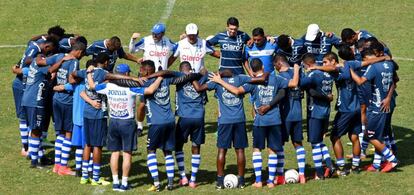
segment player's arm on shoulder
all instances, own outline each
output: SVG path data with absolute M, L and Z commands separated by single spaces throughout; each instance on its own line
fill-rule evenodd
M 268 105 L 263 105 L 256 109 L 257 113 L 260 113 L 258 114 L 263 115 L 267 113 L 270 109 L 279 104 L 282 99 L 286 96 L 287 90 L 284 88 L 280 89 L 279 89 L 276 95 Z
M 151 95 L 155 93 L 155 92 L 159 87 L 163 79 L 163 77 L 158 77 L 150 86 L 145 88 L 144 91 L 144 95 Z
M 356 85 L 361 85 L 367 81 L 367 77 L 366 79 L 365 74 L 363 77 L 359 77 L 352 69 L 350 69 L 350 73 L 352 78 L 355 82 L 356 83 L 358 84 Z
M 101 107 L 101 103 L 97 102 L 99 101 L 93 100 L 87 95 L 85 91 L 82 91 L 80 94 L 80 96 L 83 100 L 84 98 L 84 101 L 92 106 L 96 109 L 100 109 Z
M 292 79 L 290 81 L 289 79 L 288 86 L 288 87 L 293 88 L 297 87 L 299 82 L 300 66 L 298 64 L 294 64 L 294 74 Z
M 386 55 L 378 57 L 374 57 L 366 59 L 365 59 L 362 61 L 361 66 L 368 66 L 372 64 L 386 60 L 391 60 L 391 57 Z
M 197 92 L 202 92 L 208 90 L 208 85 L 207 83 L 201 84 L 196 80 L 194 80 L 193 82 L 192 80 L 192 84 L 194 88 Z
M 213 73 L 209 75 L 209 80 L 221 85 L 222 86 L 227 90 L 232 93 L 236 95 L 244 94 L 245 93 L 245 89 L 241 86 L 240 87 L 236 87 L 228 83 L 221 79 L 221 77 L 219 73 Z

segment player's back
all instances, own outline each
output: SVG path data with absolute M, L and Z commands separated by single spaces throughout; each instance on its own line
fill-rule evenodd
M 364 75 L 367 79 L 371 81 L 371 90 L 372 94 L 369 109 L 378 112 L 382 111 L 381 110 L 381 103 L 386 97 L 387 96 L 391 86 L 393 83 L 394 64 L 390 61 L 381 61 L 383 62 L 378 62 L 369 66 L 366 71 Z

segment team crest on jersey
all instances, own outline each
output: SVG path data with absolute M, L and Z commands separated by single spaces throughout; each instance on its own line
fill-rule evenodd
M 169 93 L 169 87 L 167 86 L 163 86 L 159 88 L 158 88 L 155 94 L 154 93 L 155 102 L 159 105 L 166 105 L 168 104 L 170 100 Z
M 196 91 L 191 83 L 188 83 L 183 86 L 184 97 L 185 96 L 194 100 L 194 99 L 198 99 L 196 98 L 200 97 L 200 94 Z
M 266 105 L 270 103 L 271 102 L 273 98 L 274 86 L 269 85 L 267 86 L 260 85 L 258 86 L 259 92 L 259 100 L 262 105 Z
M 240 104 L 241 102 L 240 98 L 229 92 L 223 88 L 224 89 L 222 95 L 222 99 L 223 103 L 227 106 L 235 106 Z

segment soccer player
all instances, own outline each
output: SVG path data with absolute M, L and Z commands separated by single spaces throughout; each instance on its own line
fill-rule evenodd
M 86 55 L 91 55 L 94 57 L 91 59 L 96 59 L 97 55 L 100 53 L 106 53 L 110 58 L 110 62 L 107 68 L 105 69 L 112 73 L 112 71 L 117 60 L 119 56 L 119 58 L 123 58 L 127 60 L 139 63 L 139 59 L 135 56 L 131 54 L 124 51 L 122 47 L 121 41 L 118 36 L 114 36 L 109 39 L 94 41 L 90 46 L 89 45 L 86 51 Z
M 39 44 L 43 43 L 48 39 L 46 38 L 51 38 L 56 40 L 59 41 L 64 37 L 65 37 L 65 29 L 58 25 L 52 27 L 50 27 L 47 32 L 47 34 L 43 34 L 35 36 L 34 36 L 29 40 L 28 45 L 30 45 L 33 43 Z
M 250 39 L 249 35 L 244 32 L 239 30 L 239 23 L 238 19 L 234 17 L 230 17 L 227 21 L 226 31 L 218 33 L 212 38 L 207 40 L 207 43 L 212 46 L 219 45 L 221 54 L 220 59 L 219 70 L 228 69 L 232 70 L 233 74 L 237 75 L 238 74 L 244 74 L 244 70 L 243 68 L 244 64 L 243 59 L 243 54 L 244 48 L 247 43 Z
M 13 66 L 12 69 L 13 73 L 17 75 L 13 82 L 12 86 L 15 105 L 16 115 L 19 120 L 19 126 L 21 138 L 22 145 L 21 156 L 27 156 L 28 144 L 28 137 L 29 131 L 27 127 L 27 123 L 25 113 L 22 109 L 21 103 L 24 90 L 25 86 L 25 79 L 22 73 L 22 68 L 29 67 L 35 57 L 39 54 L 47 55 L 53 51 L 57 46 L 57 41 L 52 38 L 48 38 L 44 43 L 38 44 L 34 43 L 29 45 L 18 64 Z
M 284 55 L 287 59 L 290 66 L 292 66 L 295 64 L 300 64 L 302 57 L 306 52 L 306 50 L 304 46 L 304 41 L 301 39 L 295 39 L 287 35 L 283 34 L 277 37 L 277 44 L 278 48 L 276 53 Z
M 330 157 L 328 149 L 323 142 L 324 134 L 327 130 L 329 122 L 330 108 L 330 102 L 320 99 L 312 97 L 309 97 L 308 107 L 309 111 L 308 124 L 308 140 L 312 145 L 312 155 L 315 166 L 316 171 L 315 178 L 317 180 L 332 176 L 335 171 Z M 301 87 L 313 88 L 323 94 L 331 94 L 332 92 L 333 79 L 329 73 L 323 72 L 319 70 L 311 70 L 306 76 L 301 78 Z M 312 54 L 309 53 L 304 55 L 303 60 L 306 70 L 314 66 L 318 66 L 316 63 L 316 57 Z M 327 167 L 324 173 L 322 166 L 322 160 L 325 160 Z
M 205 113 L 204 107 L 205 101 L 203 97 L 204 93 L 200 93 L 195 90 L 193 85 L 190 81 L 176 86 L 176 115 L 179 116 L 176 128 L 176 137 L 175 156 L 181 178 L 179 184 L 182 186 L 188 185 L 192 188 L 196 188 L 196 176 L 201 162 L 200 147 L 205 141 L 204 119 Z M 191 161 L 191 175 L 189 182 L 185 173 L 184 158 L 183 145 L 186 143 L 189 135 L 191 139 L 191 148 L 192 152 Z M 180 72 L 187 75 L 191 73 L 191 66 L 188 61 L 180 62 Z M 207 76 L 204 76 L 199 80 L 192 81 L 200 85 L 204 84 L 207 80 Z
M 138 95 L 152 95 L 158 87 L 162 80 L 160 76 L 154 83 L 147 88 L 135 87 L 132 88 L 122 87 L 112 83 L 101 83 L 95 86 L 94 82 L 90 82 L 91 88 L 95 88 L 97 93 L 106 95 L 108 99 L 110 121 L 108 135 L 108 142 L 107 146 L 108 150 L 112 152 L 110 162 L 113 181 L 113 191 L 124 191 L 129 190 L 128 179 L 130 168 L 131 168 L 132 152 L 137 149 L 137 138 L 136 125 L 134 117 L 135 101 L 135 97 Z M 129 76 L 130 70 L 129 66 L 126 64 L 119 64 L 116 68 L 116 74 L 120 74 Z M 122 176 L 121 184 L 119 181 L 118 172 L 118 164 L 120 152 L 121 150 L 123 153 Z M 92 79 L 92 77 L 89 73 L 88 79 Z
M 269 178 L 266 185 L 270 188 L 274 188 L 274 182 L 278 164 L 282 165 L 278 171 L 281 171 L 283 176 L 283 169 L 284 159 L 282 158 L 278 158 L 279 155 L 284 156 L 281 125 L 281 118 L 279 110 L 279 106 L 275 106 L 264 115 L 255 115 L 253 126 L 253 165 L 255 170 L 256 180 L 253 186 L 258 187 L 262 187 L 261 173 L 262 171 L 262 161 L 261 150 L 265 149 L 265 144 L 267 141 L 267 147 L 269 150 L 269 160 L 268 164 L 269 170 Z M 222 80 L 218 73 L 211 78 L 211 80 L 223 86 L 227 90 L 235 95 L 241 95 L 249 92 L 252 96 L 254 108 L 258 108 L 263 105 L 268 105 L 276 95 L 280 89 L 297 86 L 299 79 L 299 65 L 295 66 L 294 76 L 292 80 L 286 80 L 285 78 L 278 76 L 272 74 L 269 79 L 265 84 L 253 84 L 247 83 L 241 86 L 236 87 Z M 252 70 L 255 77 L 259 77 L 264 76 L 264 65 L 260 59 L 254 58 L 251 63 Z M 280 184 L 284 183 L 284 178 L 282 175 L 275 183 Z M 279 180 L 283 178 L 283 182 Z
M 84 44 L 85 45 L 87 45 L 87 41 L 85 37 L 83 36 L 76 36 L 74 37 L 62 38 L 59 42 L 59 52 L 64 53 L 69 53 L 71 50 L 72 44 L 73 46 L 76 42 L 80 42 Z
M 175 50 L 174 55 L 170 57 L 169 62 L 170 66 L 179 56 L 181 62 L 188 61 L 191 65 L 192 72 L 197 73 L 204 67 L 204 58 L 206 54 L 210 55 L 217 58 L 220 58 L 220 52 L 214 50 L 211 46 L 207 44 L 206 40 L 202 39 L 198 37 L 199 31 L 197 25 L 193 23 L 191 23 L 186 26 L 186 38 L 178 42 L 174 50 Z
M 355 82 L 360 85 L 368 81 L 370 82 L 372 91 L 372 96 L 368 106 L 367 113 L 367 121 L 368 119 L 367 130 L 365 136 L 368 138 L 370 143 L 374 145 L 376 152 L 382 154 L 387 161 L 387 162 L 380 172 L 388 172 L 394 169 L 398 164 L 398 160 L 394 155 L 384 143 L 384 134 L 386 126 L 388 114 L 388 110 L 384 110 L 382 106 L 382 101 L 386 98 L 389 93 L 391 87 L 394 83 L 394 64 L 390 61 L 383 61 L 385 62 L 380 62 L 370 65 L 362 77 L 358 76 L 351 68 L 351 75 Z M 375 167 L 378 171 L 380 167 Z
M 274 71 L 274 67 L 272 61 L 272 59 L 278 48 L 277 45 L 272 43 L 268 42 L 265 36 L 264 31 L 262 28 L 258 27 L 259 28 L 255 28 L 252 32 L 253 40 L 254 44 L 250 47 L 245 47 L 245 66 L 247 71 L 250 76 L 253 76 L 253 72 L 249 66 L 249 62 L 253 59 L 257 58 L 261 60 L 263 64 L 264 68 L 264 73 L 263 71 L 264 77 L 266 77 L 267 78 L 270 73 Z
M 317 65 L 322 65 L 322 60 L 324 55 L 332 50 L 332 46 L 338 47 L 341 41 L 340 38 L 336 37 L 333 33 L 328 33 L 322 32 L 317 24 L 310 24 L 307 29 L 307 30 L 306 34 L 301 38 L 304 40 L 304 47 L 306 48 L 306 52 L 314 55 L 316 60 Z

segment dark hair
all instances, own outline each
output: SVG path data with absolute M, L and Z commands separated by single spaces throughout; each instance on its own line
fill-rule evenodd
M 263 28 L 259 27 L 258 27 L 254 29 L 253 28 L 252 35 L 255 36 L 260 36 L 258 35 L 263 36 L 264 36 L 264 32 Z
M 281 35 L 277 38 L 277 44 L 281 49 L 286 50 L 292 46 L 289 44 L 290 38 L 288 35 L 283 34 Z
M 103 64 L 108 61 L 110 60 L 108 59 L 110 59 L 108 54 L 104 53 L 99 53 L 95 58 L 94 60 L 96 64 Z
M 75 50 L 80 50 L 85 51 L 86 47 L 86 45 L 84 43 L 80 42 L 75 42 L 72 46 L 71 48 L 73 52 Z
M 48 29 L 47 34 L 49 35 L 53 34 L 56 35 L 61 38 L 62 37 L 64 36 L 65 30 L 58 25 L 54 26 Z
M 80 42 L 84 44 L 86 47 L 87 43 L 87 39 L 83 36 L 80 36 L 75 39 L 76 42 Z
M 276 54 L 273 58 L 273 62 L 279 62 L 280 61 L 284 63 L 288 63 L 287 57 L 284 55 L 280 54 Z
M 237 18 L 233 17 L 229 17 L 231 18 L 228 18 L 227 22 L 227 26 L 232 25 L 239 27 L 237 26 L 239 26 L 239 22 Z
M 315 56 L 311 53 L 305 53 L 307 54 L 303 55 L 302 60 L 303 62 L 307 62 L 314 63 L 316 62 Z
M 122 47 L 120 38 L 116 36 L 114 36 L 110 38 L 110 41 L 113 47 L 117 48 L 121 48 Z
M 375 41 L 371 43 L 370 48 L 372 48 L 374 51 L 379 52 L 384 52 L 384 48 L 385 49 L 383 44 L 381 42 L 377 41 L 375 43 Z
M 52 37 L 47 37 L 44 43 L 47 44 L 49 44 L 54 47 L 57 48 L 59 44 L 59 42 L 56 38 Z
M 347 61 L 351 60 L 355 60 L 355 56 L 352 50 L 349 46 L 345 44 L 341 44 L 338 48 L 338 54 L 340 58 Z
M 263 65 L 263 62 L 258 58 L 253 58 L 250 62 L 250 67 L 251 67 L 253 72 L 256 72 L 262 69 Z
M 89 59 L 86 63 L 85 67 L 86 69 L 90 66 L 94 66 L 97 64 L 93 61 L 95 60 Z
M 154 69 L 155 71 L 155 65 L 153 61 L 151 60 L 145 60 L 141 63 L 143 67 L 146 66 L 148 66 Z
M 327 52 L 324 56 L 323 58 L 326 58 L 330 60 L 336 60 L 334 61 L 338 63 L 339 62 L 338 57 L 338 55 L 336 53 L 332 52 Z
M 191 70 L 191 66 L 190 62 L 186 61 L 184 61 L 180 63 L 179 68 L 181 71 L 182 69 L 183 68 L 186 66 Z
M 343 42 L 345 42 L 353 37 L 356 33 L 353 29 L 349 28 L 344 28 L 341 33 L 341 38 Z
M 364 49 L 361 53 L 362 58 L 365 58 L 367 56 L 375 56 L 375 53 L 373 49 L 371 48 L 368 48 Z

